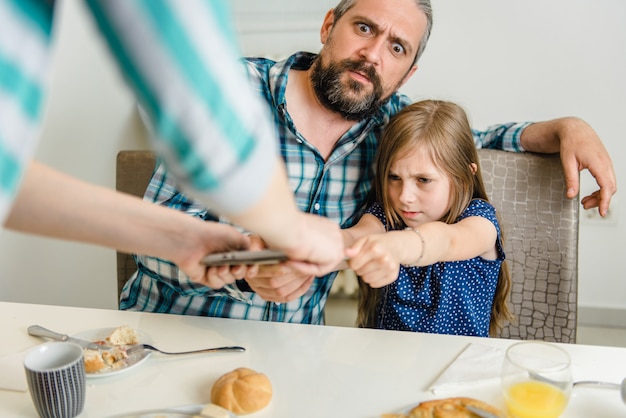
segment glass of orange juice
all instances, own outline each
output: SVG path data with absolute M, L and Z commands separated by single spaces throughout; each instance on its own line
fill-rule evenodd
M 515 343 L 507 349 L 502 368 L 501 378 L 503 395 L 509 415 L 514 418 L 556 418 L 560 416 L 567 406 L 572 387 L 572 380 L 571 361 L 568 353 L 558 345 L 537 341 Z

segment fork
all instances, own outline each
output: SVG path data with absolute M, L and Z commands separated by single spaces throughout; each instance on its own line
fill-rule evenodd
M 588 380 L 582 381 L 577 381 L 573 382 L 572 387 L 580 386 L 594 386 L 598 388 L 619 389 L 621 397 L 624 403 L 626 404 L 626 378 L 624 378 L 621 383 Z M 533 380 L 542 381 L 545 383 L 553 384 L 554 386 L 555 382 L 551 379 L 543 376 L 537 373 L 530 371 L 529 375 Z
M 125 349 L 128 356 L 132 356 L 132 355 L 145 350 L 150 350 L 159 352 L 163 354 L 170 355 L 179 355 L 200 353 L 219 352 L 244 352 L 246 349 L 240 346 L 225 346 L 194 350 L 174 352 L 170 352 L 159 349 L 149 344 L 141 343 L 140 344 L 132 345 Z

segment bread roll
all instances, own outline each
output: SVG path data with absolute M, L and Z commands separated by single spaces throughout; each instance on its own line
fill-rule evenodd
M 240 415 L 253 413 L 262 409 L 268 405 L 272 397 L 272 389 L 271 384 L 267 376 L 247 368 L 238 368 L 220 377 L 214 384 L 211 391 L 211 402 L 228 410 L 236 414 Z

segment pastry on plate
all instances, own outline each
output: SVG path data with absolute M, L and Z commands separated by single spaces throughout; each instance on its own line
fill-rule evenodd
M 84 365 L 86 373 L 95 373 L 99 372 L 103 370 L 107 367 L 102 356 L 101 352 L 98 350 L 84 349 Z
M 139 335 L 137 331 L 127 325 L 123 325 L 116 328 L 103 340 L 95 341 L 98 344 L 112 346 L 107 350 L 100 350 L 84 349 L 84 357 L 85 371 L 90 374 L 119 369 L 126 365 L 125 361 L 128 357 L 126 350 L 126 346 L 139 343 Z
M 425 401 L 414 407 L 406 414 L 383 414 L 381 418 L 479 418 L 479 416 L 467 408 L 468 406 L 473 407 L 492 414 L 497 417 L 505 418 L 505 416 L 500 410 L 485 402 L 476 399 L 465 397 L 453 397 L 442 399 Z
M 114 329 L 107 339 L 107 343 L 114 346 L 129 345 L 139 344 L 139 335 L 137 331 L 133 328 L 127 325 L 123 325 Z

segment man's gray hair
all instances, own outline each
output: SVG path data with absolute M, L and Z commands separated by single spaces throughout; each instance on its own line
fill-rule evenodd
M 433 14 L 430 0 L 414 0 L 419 9 L 424 13 L 427 19 L 427 25 L 423 36 L 420 42 L 414 61 L 415 64 L 424 51 L 431 33 L 433 22 Z M 334 16 L 334 21 L 337 22 L 350 8 L 354 6 L 357 0 L 341 0 L 337 6 L 335 7 L 333 12 Z

